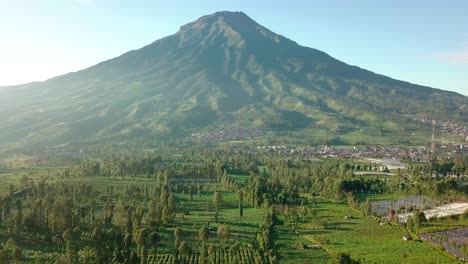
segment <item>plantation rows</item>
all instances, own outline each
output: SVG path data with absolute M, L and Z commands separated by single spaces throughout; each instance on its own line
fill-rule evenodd
M 238 251 L 238 262 L 233 261 L 233 257 L 229 251 L 215 251 L 214 262 L 211 261 L 209 256 L 207 257 L 206 262 L 203 262 L 199 253 L 193 253 L 189 256 L 183 255 L 179 255 L 176 262 L 176 256 L 172 254 L 164 254 L 150 255 L 148 258 L 148 264 L 171 264 L 175 263 L 180 264 L 200 264 L 204 263 L 221 264 L 232 264 L 230 263 L 246 264 L 263 263 L 259 255 L 252 250 L 248 248 L 243 248 Z M 257 258 L 257 263 L 255 260 L 256 256 Z
M 421 234 L 420 237 L 424 240 L 428 241 L 433 244 L 441 247 L 448 252 L 453 255 L 460 259 L 464 259 L 465 252 L 468 248 L 467 244 L 468 242 L 468 227 L 461 228 L 433 233 Z
M 137 187 L 141 189 L 143 189 L 147 187 L 151 190 L 158 185 L 157 184 L 156 182 L 147 182 L 143 183 L 126 181 L 119 182 L 119 181 L 97 180 L 82 181 L 80 180 L 63 180 L 62 182 L 68 185 L 73 186 L 77 186 L 77 187 L 85 183 L 87 184 L 91 184 L 92 185 L 94 189 L 100 190 L 104 190 L 109 186 L 114 186 L 116 191 L 117 190 L 123 190 L 128 187 Z

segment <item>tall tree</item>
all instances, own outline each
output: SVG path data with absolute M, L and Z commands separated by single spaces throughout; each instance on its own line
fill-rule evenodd
M 208 248 L 208 257 L 209 263 L 217 263 L 215 262 L 216 256 L 216 250 L 214 244 L 210 244 Z
M 239 215 L 241 219 L 243 216 L 243 194 L 242 190 L 239 190 L 238 192 L 238 196 L 239 210 Z
M 146 264 L 147 262 L 147 242 L 146 244 L 147 238 L 147 230 L 146 228 L 142 228 L 137 232 L 135 233 L 134 238 L 135 241 L 137 245 L 137 253 L 140 259 L 141 263 L 142 264 Z
M 180 241 L 182 234 L 182 229 L 180 227 L 176 227 L 174 231 L 175 243 L 175 248 L 177 252 L 180 242 Z
M 198 236 L 200 241 L 204 243 L 206 243 L 208 240 L 209 231 L 206 225 L 202 226 L 199 230 L 199 234 Z
M 69 229 L 65 230 L 62 236 L 66 244 L 66 263 L 69 264 L 73 264 L 78 263 L 78 256 L 76 247 L 77 237 L 78 233 L 79 235 L 79 231 L 78 229 L 74 230 L 71 230 L 71 228 L 67 228 Z
M 219 206 L 222 201 L 222 196 L 220 192 L 216 191 L 215 191 L 213 195 L 213 203 L 215 207 L 215 221 L 218 222 L 218 220 Z
M 230 237 L 230 229 L 226 226 L 221 225 L 221 226 L 218 227 L 217 234 L 220 241 L 224 248 L 226 245 L 227 241 Z
M 162 221 L 164 224 L 168 224 L 172 222 L 173 220 L 173 214 L 169 206 L 165 206 L 162 211 Z
M 189 246 L 185 241 L 182 241 L 180 244 L 179 249 L 178 247 L 178 252 L 186 257 L 189 257 L 191 255 L 192 251 L 192 250 Z
M 363 213 L 366 216 L 371 214 L 372 210 L 372 204 L 369 198 L 368 197 L 363 205 L 363 209 L 362 207 Z

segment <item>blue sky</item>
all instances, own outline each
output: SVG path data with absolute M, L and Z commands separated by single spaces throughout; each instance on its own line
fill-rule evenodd
M 175 33 L 179 27 L 204 15 L 223 10 L 242 11 L 262 25 L 303 45 L 321 50 L 342 61 L 401 80 L 457 92 L 468 95 L 468 14 L 468 1 L 460 0 L 444 1 L 422 0 L 400 1 L 336 1 L 299 1 L 293 0 L 283 1 L 245 0 L 227 1 L 217 0 L 175 1 L 73 0 L 0 0 L 0 85 L 9 85 L 47 79 L 51 77 L 91 66 L 101 61 L 115 57 L 129 50 L 137 49 L 162 37 Z

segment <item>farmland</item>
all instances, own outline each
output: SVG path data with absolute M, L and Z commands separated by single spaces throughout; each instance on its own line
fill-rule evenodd
M 427 244 L 416 241 L 403 241 L 401 237 L 408 232 L 397 225 L 380 225 L 378 221 L 368 217 L 363 217 L 359 214 L 349 209 L 345 204 L 324 203 L 319 205 L 319 216 L 327 220 L 327 228 L 321 232 L 313 232 L 304 236 L 308 240 L 312 243 L 324 238 L 326 238 L 326 243 L 322 246 L 329 252 L 346 252 L 353 256 L 358 256 L 363 263 L 436 263 L 438 258 L 442 263 L 449 263 L 455 260 L 446 254 L 435 251 Z M 388 248 L 396 253 L 388 254 Z M 344 219 L 347 215 L 352 216 L 350 219 Z
M 457 263 L 460 251 L 453 256 L 428 239 L 420 240 L 418 234 L 447 231 L 451 229 L 468 226 L 465 218 L 430 220 L 411 228 L 390 219 L 385 220 L 387 208 L 374 213 L 371 199 L 395 199 L 391 206 L 408 205 L 412 202 L 425 205 L 412 208 L 417 211 L 445 200 L 465 197 L 464 189 L 452 189 L 436 197 L 428 192 L 424 198 L 409 195 L 422 188 L 432 189 L 433 184 L 439 184 L 439 192 L 445 192 L 446 179 L 434 182 L 429 178 L 420 178 L 420 185 L 412 187 L 409 183 L 404 191 L 398 190 L 406 178 L 395 176 L 385 181 L 379 176 L 356 177 L 351 171 L 363 162 L 352 164 L 353 160 L 332 158 L 323 161 L 297 158 L 287 160 L 246 153 L 212 152 L 206 150 L 196 153 L 175 155 L 129 155 L 68 161 L 62 167 L 60 162 L 52 161 L 30 164 L 21 159 L 10 158 L 0 174 L 1 188 L 0 259 L 18 263 L 183 263 L 191 264 L 206 263 L 342 263 L 347 260 L 356 263 Z M 408 234 L 414 239 L 408 242 L 401 238 Z M 399 254 L 389 254 L 389 249 Z M 389 202 L 380 202 L 384 207 Z
M 464 228 L 452 229 L 452 230 L 436 232 L 432 233 L 428 233 L 420 235 L 422 239 L 426 240 L 435 245 L 440 247 L 448 252 L 453 255 L 454 255 L 460 259 L 467 260 L 463 252 L 464 251 L 468 250 L 468 228 Z

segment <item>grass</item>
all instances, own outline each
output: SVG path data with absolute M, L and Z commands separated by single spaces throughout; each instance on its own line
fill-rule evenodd
M 390 200 L 395 200 L 405 196 L 404 195 L 398 194 L 380 194 L 376 193 L 372 194 L 360 193 L 356 193 L 355 196 L 356 199 L 360 201 L 365 201 L 368 197 L 371 201 Z
M 433 220 L 431 220 L 425 223 L 418 229 L 415 231 L 419 234 L 435 232 L 442 231 L 459 228 L 462 227 L 467 227 L 468 225 L 468 219 L 464 219 L 460 217 L 455 217 L 453 218 L 447 217 L 445 218 L 441 218 Z
M 278 225 L 274 227 L 274 233 L 275 243 L 280 259 L 280 263 L 292 264 L 301 263 L 315 263 L 319 264 L 324 263 L 328 263 L 329 259 L 328 253 L 322 249 L 302 249 L 298 248 L 298 243 L 310 244 L 310 241 L 308 241 L 302 236 L 294 232 L 288 227 L 284 225 Z M 281 216 L 280 219 L 285 220 Z
M 318 216 L 326 221 L 326 228 L 322 230 L 303 230 L 304 235 L 303 237 L 311 243 L 315 243 L 319 237 L 325 237 L 328 241 L 322 245 L 329 253 L 348 252 L 354 259 L 358 259 L 365 263 L 457 263 L 457 260 L 447 254 L 433 249 L 428 243 L 416 240 L 414 241 L 403 241 L 401 237 L 407 233 L 404 229 L 399 226 L 391 225 L 385 225 L 381 226 L 377 221 L 370 218 L 361 216 L 344 204 L 333 203 L 329 202 L 322 202 L 317 205 Z M 353 215 L 352 219 L 345 220 L 346 215 Z
M 375 220 L 369 217 L 364 217 L 344 204 L 326 201 L 321 201 L 314 205 L 318 216 L 309 216 L 305 219 L 299 218 L 298 226 L 294 232 L 282 215 L 278 215 L 279 220 L 286 224 L 276 224 L 273 229 L 273 235 L 280 263 L 292 264 L 299 263 L 328 263 L 332 255 L 341 252 L 347 252 L 354 258 L 366 263 L 459 263 L 454 257 L 424 241 L 403 241 L 402 236 L 407 233 L 402 227 L 393 225 L 381 225 Z M 176 193 L 176 207 L 177 215 L 173 224 L 158 231 L 161 239 L 157 247 L 157 254 L 172 254 L 174 246 L 174 229 L 178 226 L 183 229 L 182 240 L 186 241 L 195 252 L 199 248 L 198 231 L 203 225 L 207 224 L 213 228 L 209 236 L 209 242 L 219 243 L 216 233 L 216 228 L 220 225 L 227 225 L 230 229 L 231 237 L 227 243 L 227 247 L 237 242 L 244 246 L 254 244 L 256 232 L 263 221 L 264 209 L 255 208 L 245 200 L 244 204 L 244 217 L 239 217 L 237 194 L 211 184 L 206 186 L 200 195 L 194 193 L 192 201 L 188 194 Z M 6 193 L 10 184 L 17 184 L 23 175 L 37 179 L 50 175 L 49 181 L 57 180 L 57 174 L 62 168 L 33 168 L 27 169 L 16 167 L 9 172 L 0 174 L 0 193 Z M 101 177 L 94 178 L 75 178 L 65 181 L 70 183 L 77 182 L 86 182 L 102 192 L 107 185 L 144 184 L 155 184 L 154 179 L 149 179 L 145 177 L 127 177 L 125 180 Z M 441 219 L 424 224 L 416 233 L 424 233 L 450 229 L 462 226 L 468 226 L 468 220 Z M 214 217 L 215 209 L 212 201 L 215 188 L 222 193 L 223 201 L 219 207 L 219 218 L 217 224 Z M 373 200 L 396 199 L 398 195 L 374 194 L 368 197 Z M 301 249 L 297 246 L 300 242 L 306 245 L 321 244 L 324 249 Z M 241 175 L 231 174 L 231 178 L 240 183 L 246 183 L 249 175 Z M 37 252 L 26 248 L 26 255 L 30 257 Z M 353 215 L 352 219 L 344 220 L 346 215 Z M 364 194 L 359 200 L 366 200 Z M 16 164 L 21 167 L 21 162 Z M 185 215 L 186 210 L 190 213 Z
M 219 207 L 219 215 L 217 224 L 215 221 L 215 209 L 212 203 L 213 191 L 205 191 L 200 196 L 194 195 L 191 202 L 188 194 L 176 194 L 177 206 L 177 216 L 171 228 L 167 228 L 163 229 L 160 245 L 163 252 L 171 252 L 173 247 L 174 238 L 173 231 L 176 226 L 182 227 L 183 233 L 183 240 L 187 242 L 193 249 L 197 249 L 200 245 L 198 238 L 198 231 L 203 225 L 207 224 L 215 229 L 209 233 L 209 242 L 219 242 L 216 233 L 216 228 L 221 225 L 229 226 L 231 237 L 227 243 L 228 246 L 238 242 L 245 245 L 254 243 L 256 233 L 263 219 L 263 211 L 253 207 L 244 201 L 244 215 L 241 219 L 239 216 L 238 205 L 236 194 L 222 190 L 223 201 Z M 191 215 L 184 215 L 184 211 L 188 211 Z
M 229 174 L 229 177 L 232 179 L 237 183 L 238 183 L 242 184 L 247 183 L 249 176 L 250 175 L 234 174 Z

